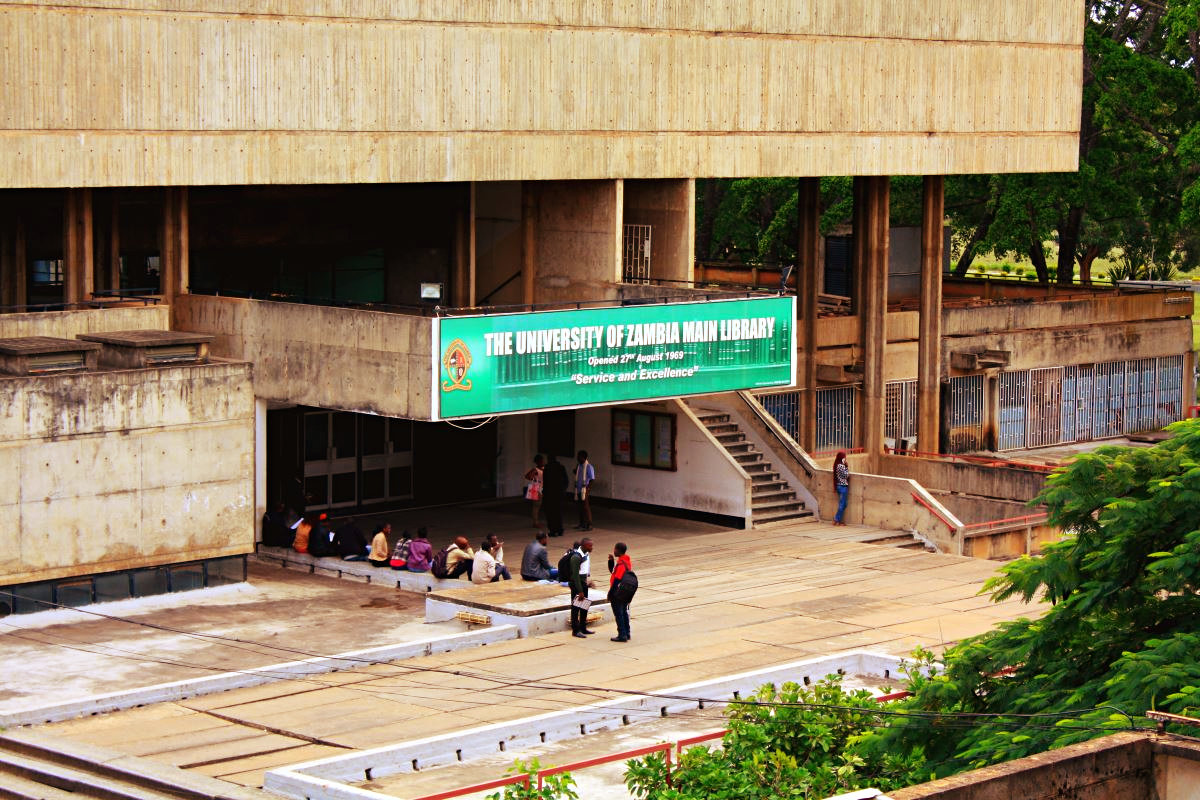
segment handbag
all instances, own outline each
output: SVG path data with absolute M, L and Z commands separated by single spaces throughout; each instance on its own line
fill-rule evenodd
M 525 499 L 533 501 L 540 500 L 541 498 L 541 487 L 536 483 L 532 482 L 527 485 L 525 491 Z

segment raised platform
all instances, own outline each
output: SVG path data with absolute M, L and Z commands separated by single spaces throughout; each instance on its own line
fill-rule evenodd
M 568 630 L 570 626 L 570 593 L 566 586 L 550 583 L 531 582 L 516 579 L 479 586 L 459 587 L 433 590 L 426 595 L 426 621 L 439 622 L 454 619 L 465 619 L 476 624 L 511 625 L 518 629 L 522 637 Z M 589 612 L 589 623 L 599 623 L 606 619 L 608 606 L 605 592 L 598 589 L 591 589 L 588 596 L 594 602 Z

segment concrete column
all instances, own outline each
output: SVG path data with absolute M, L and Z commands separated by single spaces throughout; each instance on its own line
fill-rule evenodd
M 862 304 L 865 279 L 864 274 L 866 258 L 865 249 L 869 238 L 865 227 L 867 215 L 867 184 L 869 177 L 854 177 L 852 183 L 852 244 L 850 286 L 850 294 L 852 298 L 852 309 L 859 315 Z
M 262 541 L 261 521 L 267 510 L 268 499 L 267 494 L 267 400 L 255 398 L 254 434 L 255 438 L 255 446 L 254 459 L 255 465 L 254 472 L 255 542 Z
M 477 187 L 475 182 L 470 182 L 469 207 L 467 217 L 467 227 L 466 231 L 468 260 L 467 269 L 467 304 L 471 307 L 475 307 L 477 295 L 476 221 L 477 213 Z
M 188 197 L 187 187 L 174 187 L 165 189 L 160 250 L 160 293 L 169 304 L 177 294 L 187 293 L 189 281 L 189 261 L 188 257 L 189 241 Z
M 14 214 L 4 213 L 0 218 L 0 308 L 24 304 L 24 297 L 17 292 L 17 275 L 19 271 L 16 255 L 16 245 L 19 223 Z
M 90 300 L 94 286 L 93 265 L 93 238 L 92 195 L 90 189 L 68 189 L 65 194 L 64 211 L 64 303 L 80 303 Z
M 886 310 L 889 233 L 890 182 L 888 176 L 873 176 L 863 179 L 863 213 L 855 215 L 862 220 L 863 243 L 861 249 L 856 242 L 855 252 L 861 252 L 863 261 L 861 270 L 863 281 L 859 295 L 862 301 L 857 304 L 860 343 L 863 355 L 863 380 L 859 412 L 860 442 L 868 457 L 869 470 L 877 470 L 884 449 L 885 407 L 884 360 L 886 353 Z
M 522 181 L 522 288 L 522 302 L 528 305 L 535 303 L 536 253 L 536 230 L 537 202 L 533 192 L 533 188 L 529 181 Z
M 820 178 L 801 178 L 798 182 L 798 243 L 796 285 L 798 308 L 801 319 L 801 334 L 798 338 L 804 350 L 798 379 L 800 394 L 799 445 L 810 452 L 815 448 L 816 438 L 817 339 L 820 237 L 819 227 L 820 215 Z
M 919 450 L 927 452 L 938 452 L 940 420 L 942 273 L 944 253 L 943 223 L 944 213 L 944 178 L 940 176 L 925 176 L 924 181 L 922 218 L 921 273 L 918 343 L 918 409 L 917 432 Z
M 614 218 L 612 270 L 609 280 L 615 284 L 621 283 L 624 277 L 623 256 L 624 240 L 625 198 L 625 187 L 623 179 L 615 179 L 613 183 L 615 213 Z
M 690 284 L 695 282 L 696 240 L 696 205 L 695 182 L 694 178 L 685 179 L 686 187 L 686 216 L 685 229 L 688 234 L 686 238 L 687 246 L 686 265 L 687 263 L 685 281 Z

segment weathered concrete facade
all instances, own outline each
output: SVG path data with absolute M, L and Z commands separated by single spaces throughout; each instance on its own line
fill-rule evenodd
M 0 474 L 7 476 L 0 488 L 0 512 L 9 523 L 0 532 L 0 584 L 10 584 L 247 553 L 253 549 L 254 501 L 254 408 L 249 365 L 241 363 L 214 364 L 31 377 L 0 377 L 0 406 L 8 411 L 0 421 Z

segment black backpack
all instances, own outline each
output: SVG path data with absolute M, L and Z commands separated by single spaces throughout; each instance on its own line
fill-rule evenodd
M 442 549 L 433 557 L 430 568 L 432 575 L 439 578 L 447 578 L 449 570 L 447 564 L 448 554 L 452 547 L 452 544 Z
M 574 553 L 574 549 L 568 549 L 564 555 L 559 560 L 557 566 L 559 581 L 564 582 L 568 580 L 570 572 L 570 561 L 571 557 Z
M 615 602 L 624 605 L 629 605 L 638 588 L 638 580 L 636 574 L 631 570 L 626 569 L 621 577 L 612 587 L 610 591 L 610 602 Z

